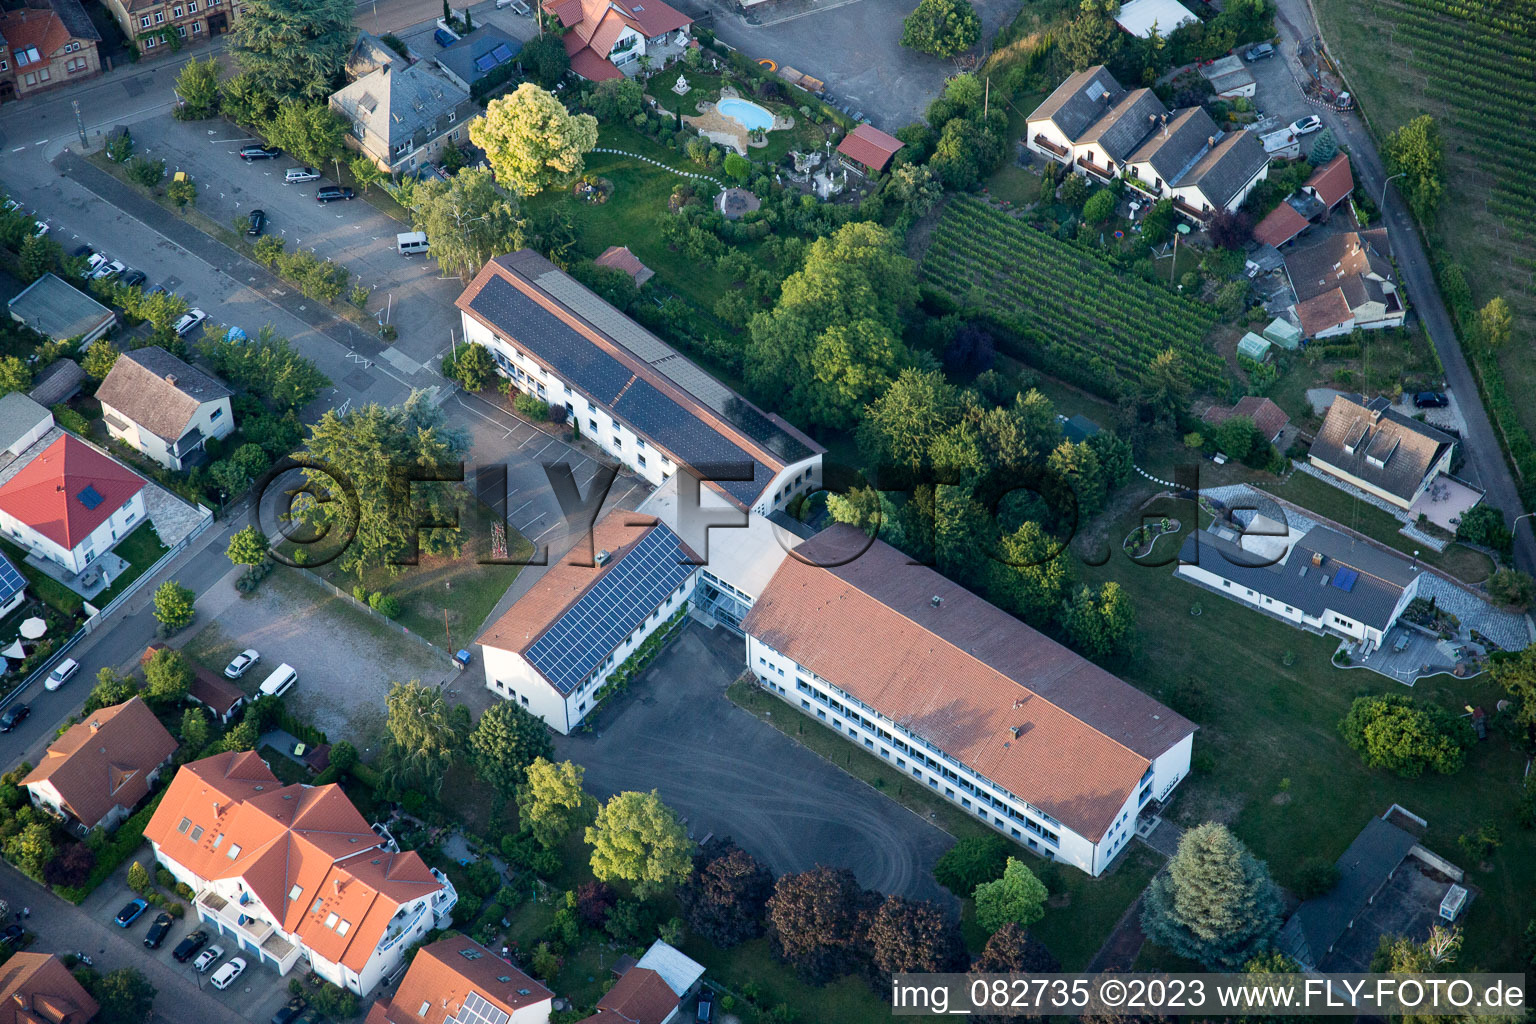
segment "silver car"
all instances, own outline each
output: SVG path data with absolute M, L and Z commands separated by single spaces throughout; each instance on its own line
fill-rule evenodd
M 259 661 L 260 655 L 255 649 L 246 649 L 234 658 L 225 668 L 224 675 L 230 679 L 240 679 L 248 669 Z

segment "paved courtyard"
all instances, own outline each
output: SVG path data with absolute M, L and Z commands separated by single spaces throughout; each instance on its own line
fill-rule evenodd
M 723 691 L 743 670 L 743 641 L 721 627 L 711 631 L 693 622 L 614 706 L 602 714 L 596 732 L 555 739 L 558 756 L 584 764 L 588 788 L 602 797 L 620 790 L 653 788 L 684 817 L 694 838 L 729 835 L 778 873 L 801 871 L 820 864 L 850 867 L 867 888 L 937 901 L 953 911 L 956 902 L 931 877 L 933 862 L 954 842 L 951 837 L 899 804 L 849 776 L 783 734 L 730 703 Z

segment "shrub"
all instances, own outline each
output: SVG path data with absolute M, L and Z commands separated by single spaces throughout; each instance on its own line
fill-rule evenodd
M 354 585 L 352 589 L 352 595 L 357 601 L 371 605 L 370 597 L 370 593 L 366 587 L 360 583 Z
M 545 421 L 549 419 L 550 411 L 550 406 L 546 403 L 529 394 L 519 392 L 513 400 L 513 407 L 520 414 L 531 420 L 538 421 Z
M 368 601 L 370 607 L 384 616 L 391 618 L 397 618 L 401 611 L 401 606 L 397 597 L 381 592 L 375 592 L 369 596 Z
M 137 893 L 144 894 L 150 889 L 151 881 L 149 874 L 141 862 L 135 861 L 130 867 L 127 874 L 127 886 Z
M 968 898 L 978 885 L 998 879 L 1005 869 L 1011 844 L 1002 836 L 986 834 L 962 839 L 938 859 L 933 869 L 934 879 L 961 898 Z
M 1473 742 L 1472 728 L 1468 722 L 1456 717 L 1437 705 L 1419 702 L 1397 693 L 1357 698 L 1339 725 L 1340 733 L 1368 766 L 1384 768 L 1406 778 L 1415 778 L 1429 767 L 1441 774 L 1454 774 L 1464 765 L 1466 750 Z

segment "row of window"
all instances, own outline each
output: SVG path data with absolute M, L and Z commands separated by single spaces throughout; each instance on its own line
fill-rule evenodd
M 146 50 L 156 48 L 160 41 L 159 37 L 151 36 L 144 39 L 144 46 Z M 191 29 L 194 36 L 203 34 L 203 25 L 200 21 L 192 24 Z M 176 26 L 176 31 L 179 38 L 186 38 L 188 34 L 187 26 Z
M 205 834 L 202 826 L 193 826 L 189 818 L 183 817 L 177 827 L 177 832 L 188 836 L 189 840 L 195 843 Z M 234 860 L 238 858 L 242 849 L 239 844 L 231 843 L 227 853 L 229 859 Z M 223 842 L 225 837 L 225 833 L 218 833 L 210 849 L 217 850 Z
M 178 4 L 172 7 L 171 16 L 173 20 L 199 11 L 199 0 L 188 0 L 184 5 Z M 159 10 L 150 15 L 140 15 L 140 28 L 149 28 L 153 25 L 163 24 L 167 18 L 165 10 Z M 219 5 L 223 0 L 206 0 L 205 5 L 209 10 Z

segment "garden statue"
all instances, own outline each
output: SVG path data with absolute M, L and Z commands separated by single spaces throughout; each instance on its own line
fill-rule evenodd
M 673 88 L 674 93 L 681 95 L 685 95 L 691 88 L 683 74 L 680 74 Z

